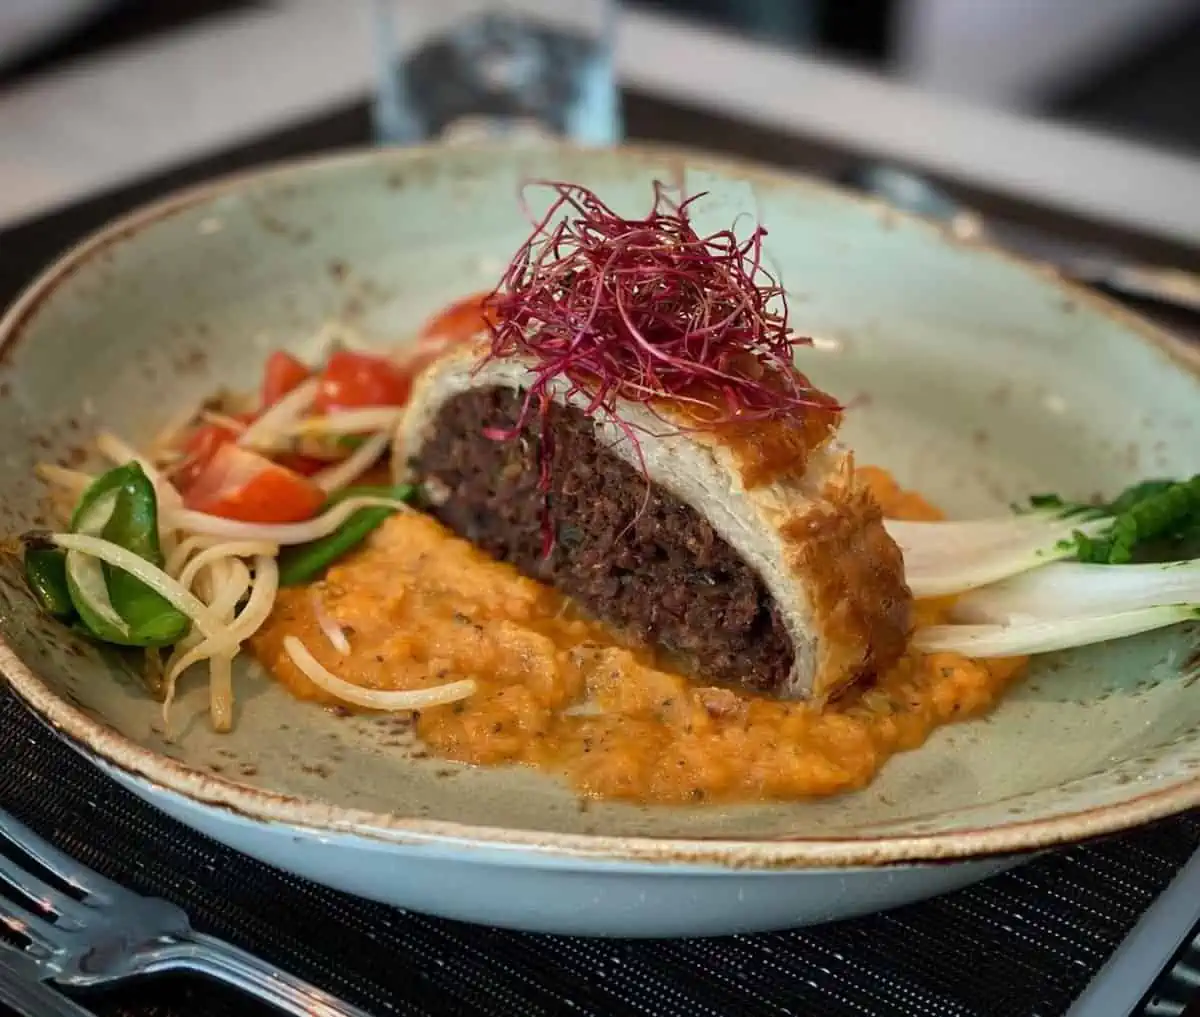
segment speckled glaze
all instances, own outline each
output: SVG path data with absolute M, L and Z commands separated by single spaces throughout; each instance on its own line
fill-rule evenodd
M 960 516 L 989 512 L 1041 488 L 1088 496 L 1149 475 L 1200 471 L 1200 356 L 1136 320 L 1020 261 L 949 240 L 931 226 L 809 181 L 675 151 L 644 149 L 586 152 L 566 148 L 516 151 L 459 149 L 373 152 L 305 162 L 218 182 L 136 213 L 79 246 L 48 271 L 0 323 L 0 528 L 14 533 L 46 521 L 31 466 L 41 459 L 70 459 L 101 424 L 137 441 L 151 435 L 184 402 L 223 384 L 256 377 L 266 350 L 282 344 L 302 351 L 326 319 L 345 319 L 384 346 L 397 343 L 446 301 L 490 283 L 527 229 L 515 200 L 519 181 L 531 175 L 579 180 L 626 212 L 643 211 L 656 177 L 712 192 L 699 207 L 700 224 L 722 227 L 746 211 L 769 226 L 768 252 L 788 287 L 796 329 L 839 341 L 837 350 L 805 353 L 804 370 L 853 406 L 845 433 L 864 461 L 882 463 Z M 816 803 L 658 809 L 577 801 L 563 784 L 526 770 L 473 770 L 421 757 L 402 719 L 335 716 L 293 700 L 261 674 L 239 674 L 237 730 L 223 737 L 208 731 L 200 683 L 185 684 L 171 741 L 126 661 L 84 643 L 37 615 L 11 558 L 0 563 L 0 665 L 19 696 L 114 778 L 186 823 L 250 854 L 346 891 L 454 917 L 546 931 L 633 935 L 707 934 L 804 924 L 899 904 L 979 879 L 1032 850 L 1123 828 L 1200 804 L 1200 692 L 1189 660 L 1198 636 L 1185 628 L 1043 659 L 989 718 L 940 729 L 922 749 L 896 757 L 867 791 Z

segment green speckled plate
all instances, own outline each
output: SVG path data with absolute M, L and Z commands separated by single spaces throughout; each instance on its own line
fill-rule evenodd
M 31 479 L 35 461 L 72 454 L 102 424 L 137 440 L 151 435 L 182 403 L 233 379 L 256 377 L 266 350 L 282 344 L 301 348 L 327 319 L 343 319 L 382 344 L 392 344 L 447 301 L 490 283 L 527 230 L 514 198 L 521 178 L 545 175 L 589 184 L 621 210 L 644 211 L 652 179 L 686 179 L 689 189 L 711 189 L 699 217 L 715 227 L 748 210 L 769 226 L 769 253 L 790 291 L 796 329 L 836 340 L 836 349 L 806 354 L 805 366 L 817 381 L 855 405 L 845 433 L 864 461 L 880 463 L 958 515 L 984 514 L 1040 488 L 1086 497 L 1152 475 L 1200 471 L 1200 357 L 1135 319 L 1017 260 L 950 240 L 934 228 L 813 182 L 670 150 L 412 150 L 307 161 L 219 182 L 140 211 L 79 246 L 44 274 L 0 324 L 1 527 L 15 533 L 39 521 L 41 493 Z M 158 710 L 123 664 L 38 617 L 11 559 L 0 568 L 0 664 L 17 693 L 90 758 L 130 788 L 196 828 L 265 860 L 354 893 L 463 918 L 552 931 L 648 935 L 725 932 L 815 921 L 909 901 L 991 873 L 1020 853 L 1125 827 L 1200 804 L 1200 691 L 1188 662 L 1198 637 L 1185 628 L 1042 659 L 989 718 L 940 729 L 923 748 L 894 758 L 868 790 L 819 803 L 673 808 L 578 803 L 563 784 L 525 770 L 470 770 L 412 757 L 384 720 L 336 717 L 295 701 L 263 676 L 239 675 L 237 728 L 225 737 L 208 731 L 200 683 L 186 688 L 177 709 L 181 732 L 169 743 L 158 732 Z

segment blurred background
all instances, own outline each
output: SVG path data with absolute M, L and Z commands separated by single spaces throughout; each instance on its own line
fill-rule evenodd
M 928 89 L 1002 108 L 1025 111 L 1099 128 L 1136 141 L 1188 152 L 1200 151 L 1200 0 L 637 0 L 628 4 L 699 22 L 796 51 L 846 62 Z M 81 57 L 190 26 L 216 16 L 274 6 L 269 0 L 5 0 L 0 3 L 0 94 L 41 73 L 62 68 Z

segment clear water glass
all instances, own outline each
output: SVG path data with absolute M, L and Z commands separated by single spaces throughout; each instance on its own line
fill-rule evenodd
M 613 41 L 617 9 L 616 0 L 374 0 L 379 82 L 374 111 L 377 137 L 385 143 L 413 143 L 434 139 L 449 140 L 566 138 L 582 144 L 602 146 L 617 142 L 621 133 L 619 102 L 614 76 Z

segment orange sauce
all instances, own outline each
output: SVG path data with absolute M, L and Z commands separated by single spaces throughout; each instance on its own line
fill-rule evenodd
M 605 627 L 579 616 L 565 597 L 490 559 L 425 516 L 404 513 L 389 520 L 362 550 L 330 570 L 325 580 L 307 588 L 282 591 L 273 615 L 253 641 L 254 654 L 299 698 L 331 702 L 282 652 L 283 636 L 295 634 L 325 666 L 349 682 L 375 689 L 417 689 L 466 676 L 475 679 L 478 691 L 467 700 L 421 712 L 416 730 L 431 752 L 450 759 L 479 764 L 520 763 L 563 775 L 585 795 L 648 802 L 797 799 L 846 791 L 866 785 L 891 754 L 919 746 L 938 725 L 987 711 L 1024 667 L 1024 659 L 975 661 L 956 654 L 923 655 L 911 651 L 870 687 L 855 691 L 823 710 L 689 681 L 646 650 L 624 644 Z M 903 490 L 881 469 L 861 468 L 888 517 L 935 520 L 941 514 L 917 494 Z M 346 630 L 352 653 L 340 656 L 321 632 L 313 605 L 319 599 L 322 611 Z M 946 603 L 919 602 L 918 619 L 926 623 L 945 617 Z

